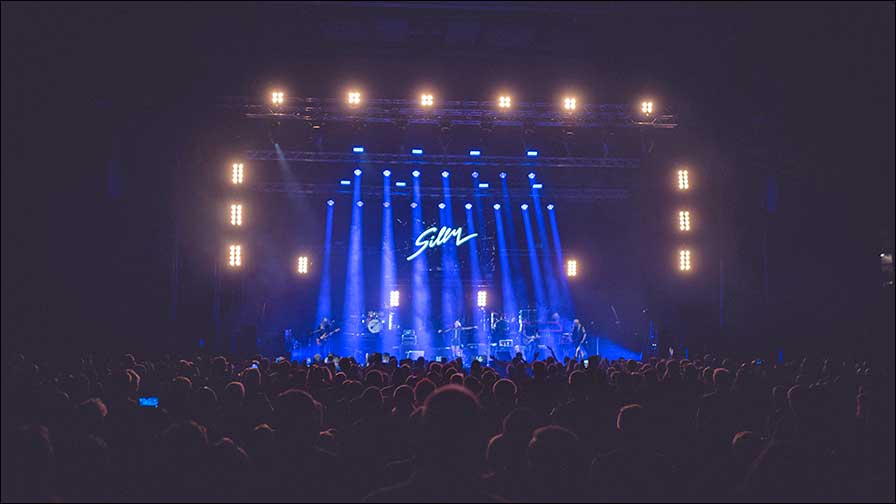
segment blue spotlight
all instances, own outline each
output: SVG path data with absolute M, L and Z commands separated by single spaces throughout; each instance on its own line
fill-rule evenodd
M 547 210 L 552 211 L 554 209 L 554 205 L 552 204 L 548 204 L 547 206 Z
M 481 151 L 479 150 L 470 150 L 469 153 L 470 156 L 477 157 L 481 155 Z
M 525 211 L 528 210 L 528 204 L 524 203 L 521 205 L 521 209 Z
M 474 179 L 479 177 L 479 173 L 475 171 L 473 173 L 472 171 L 472 176 Z
M 329 206 L 333 206 L 335 204 L 334 200 L 331 199 L 327 201 L 327 205 Z
M 422 155 L 424 152 L 422 148 L 414 148 L 412 149 L 411 150 L 411 154 L 416 155 Z
M 541 189 L 543 188 L 543 184 L 539 183 L 534 183 L 533 185 L 532 183 L 532 188 L 535 189 Z
M 383 171 L 383 176 L 386 177 L 390 177 L 391 175 L 391 171 L 387 169 Z
M 358 207 L 362 207 L 364 204 L 364 202 L 359 200 L 360 201 L 356 201 L 358 202 L 356 203 Z
M 362 174 L 362 170 L 358 169 L 355 169 L 354 171 L 354 175 L 357 176 L 361 176 Z
M 489 184 L 487 183 L 480 183 L 479 182 L 478 187 L 483 189 L 488 188 L 489 188 Z
M 415 170 L 413 171 L 412 172 L 412 176 L 416 178 L 420 176 L 420 171 L 416 170 Z
M 527 157 L 538 157 L 538 151 L 534 150 L 530 150 L 526 152 Z
M 534 180 L 536 175 L 535 174 L 534 172 L 530 172 L 528 175 L 528 177 L 530 180 Z
M 364 153 L 365 150 L 363 146 L 356 146 L 352 148 L 353 153 Z
M 445 209 L 446 206 L 445 203 L 439 203 L 438 205 L 439 209 Z
M 411 202 L 410 205 L 411 208 L 417 208 L 418 204 L 415 202 Z
M 384 203 L 383 201 L 383 206 L 386 208 L 390 208 L 391 204 L 389 201 L 385 201 Z
M 466 203 L 465 205 L 465 209 L 467 210 L 471 210 L 472 208 L 472 204 L 470 203 Z
M 493 209 L 496 210 L 500 210 L 501 206 L 499 203 L 495 203 L 493 206 Z
M 351 185 L 351 181 L 347 179 L 342 179 L 341 181 L 340 179 L 340 184 L 344 186 L 348 186 Z
M 501 179 L 505 179 L 507 177 L 507 173 L 505 172 L 501 172 L 499 175 L 499 176 Z
M 449 172 L 445 171 L 444 170 L 441 174 L 442 177 L 445 178 L 449 177 Z
M 395 183 L 396 187 L 406 187 L 407 185 L 407 183 L 403 181 L 398 181 Z

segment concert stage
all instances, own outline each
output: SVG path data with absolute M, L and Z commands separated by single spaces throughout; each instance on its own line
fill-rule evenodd
M 229 204 L 231 225 L 221 234 L 226 260 L 218 275 L 215 347 L 233 351 L 250 350 L 302 360 L 319 355 L 353 356 L 363 361 L 373 354 L 410 358 L 462 358 L 466 361 L 554 356 L 558 358 L 594 355 L 634 357 L 655 349 L 646 308 L 645 262 L 652 261 L 642 244 L 645 196 L 640 183 L 650 159 L 643 142 L 675 127 L 674 115 L 658 114 L 651 121 L 621 105 L 583 106 L 578 118 L 547 111 L 544 103 L 520 103 L 498 118 L 481 102 L 453 102 L 424 114 L 395 100 L 378 100 L 365 110 L 348 114 L 325 100 L 297 98 L 277 108 L 235 99 L 222 106 L 240 111 L 239 125 L 265 133 L 251 148 L 236 153 L 220 197 Z M 315 117 L 326 115 L 331 126 L 316 128 Z M 519 144 L 519 127 L 524 129 L 524 147 Z

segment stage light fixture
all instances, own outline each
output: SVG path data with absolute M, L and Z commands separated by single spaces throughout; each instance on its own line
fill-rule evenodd
M 284 93 L 281 91 L 273 91 L 271 94 L 271 101 L 273 105 L 282 105 L 284 102 Z
M 392 308 L 398 307 L 400 304 L 400 292 L 397 290 L 391 290 L 389 294 L 389 306 Z
M 496 210 L 500 210 L 501 206 L 499 203 L 495 203 L 493 206 L 493 209 Z
M 353 173 L 354 173 L 355 176 L 361 176 L 362 174 L 362 170 L 360 169 L 355 169 Z
M 396 187 L 402 187 L 402 188 L 407 186 L 407 183 L 403 181 L 399 181 L 395 182 Z
M 478 188 L 482 189 L 486 189 L 489 188 L 489 184 L 487 183 L 479 183 L 478 186 Z
M 446 207 L 445 202 L 444 204 L 443 202 L 438 204 L 439 209 L 445 209 Z
M 688 249 L 680 249 L 679 252 L 679 271 L 686 272 L 691 270 L 691 251 Z
M 346 186 L 351 185 L 351 181 L 347 179 L 341 179 L 340 181 L 340 185 Z
M 534 180 L 536 176 L 534 172 L 530 172 L 528 175 L 528 177 L 530 180 Z
M 652 101 L 643 101 L 641 105 L 641 113 L 644 115 L 653 115 L 654 105 Z
M 481 308 L 485 308 L 487 305 L 487 291 L 483 290 L 479 290 L 477 293 L 477 307 Z
M 331 199 L 327 201 L 327 205 L 330 206 L 334 206 L 335 203 L 334 200 Z
M 230 211 L 230 219 L 231 225 L 236 226 L 242 226 L 242 205 L 237 203 L 238 204 L 231 204 Z
M 547 210 L 551 211 L 554 210 L 554 205 L 552 204 L 548 204 L 547 206 Z
M 231 244 L 229 247 L 229 266 L 233 268 L 240 267 L 242 263 L 241 245 L 237 244 Z
M 433 106 L 434 102 L 434 98 L 432 94 L 422 94 L 421 97 L 421 106 L 425 107 L 429 107 Z
M 234 163 L 232 167 L 232 183 L 236 185 L 242 184 L 244 180 L 244 165 L 241 163 Z
M 691 227 L 690 222 L 690 212 L 687 210 L 679 210 L 679 227 L 680 231 L 690 231 Z
M 577 105 L 577 101 L 575 97 L 565 97 L 564 100 L 563 106 L 565 111 L 573 111 L 575 110 Z
M 411 154 L 416 155 L 421 155 L 425 152 L 424 151 L 422 148 L 414 148 L 411 150 Z
M 365 202 L 358 200 L 360 201 L 357 201 L 356 205 L 359 207 L 363 207 L 364 203 Z
M 530 150 L 526 152 L 527 157 L 538 157 L 538 151 L 534 150 Z
M 685 191 L 689 189 L 689 171 L 686 169 L 679 169 L 677 173 L 678 185 L 678 189 L 681 191 Z
M 503 109 L 507 109 L 511 107 L 512 101 L 510 96 L 506 95 L 502 95 L 501 97 L 500 95 L 498 102 L 499 108 Z
M 528 210 L 528 204 L 524 203 L 522 204 L 521 205 L 521 209 L 524 211 Z
M 420 175 L 420 171 L 416 170 L 412 171 L 412 176 L 416 178 L 418 178 Z
M 391 171 L 387 169 L 382 172 L 384 177 L 390 177 L 391 175 Z
M 532 188 L 535 189 L 541 189 L 543 188 L 543 184 L 541 183 L 534 183 L 533 185 L 532 183 Z
M 364 153 L 365 151 L 364 147 L 362 146 L 354 146 L 352 149 L 353 153 Z
M 417 208 L 418 206 L 419 205 L 415 202 L 411 202 L 410 205 L 411 208 Z
M 479 177 L 479 173 L 477 171 L 473 171 L 475 172 L 472 172 L 471 177 L 475 179 Z
M 481 155 L 481 151 L 479 150 L 470 150 L 469 153 L 470 156 L 477 157 Z
M 500 171 L 499 176 L 501 179 L 505 179 L 507 177 L 507 173 L 505 172 L 501 172 Z
M 299 256 L 297 262 L 297 273 L 301 275 L 307 275 L 309 271 L 309 262 L 307 256 Z
M 449 176 L 449 172 L 447 171 L 444 171 L 440 173 L 443 178 L 448 178 Z
M 391 205 L 392 204 L 388 201 L 386 201 L 382 203 L 384 208 L 389 208 Z
M 568 277 L 577 277 L 577 260 L 571 259 L 567 260 L 566 269 L 566 273 Z
M 351 91 L 347 93 L 347 104 L 354 106 L 360 105 L 361 101 L 361 93 L 357 91 Z
M 466 203 L 465 205 L 465 209 L 467 210 L 471 210 L 472 208 L 472 204 L 470 203 Z

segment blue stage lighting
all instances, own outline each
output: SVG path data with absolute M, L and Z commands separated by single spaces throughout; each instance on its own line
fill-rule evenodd
M 505 179 L 507 177 L 507 173 L 505 172 L 501 172 L 499 175 L 500 178 Z
M 414 170 L 412 173 L 412 176 L 415 177 L 415 178 L 420 176 L 420 172 L 418 170 Z
M 331 199 L 327 201 L 327 205 L 329 206 L 333 206 L 335 204 L 334 200 Z
M 396 187 L 406 187 L 407 185 L 407 183 L 403 181 L 398 181 L 395 183 Z
M 501 206 L 499 203 L 495 203 L 493 206 L 494 210 L 500 210 Z
M 411 202 L 410 205 L 411 208 L 417 208 L 418 204 L 415 202 Z
M 358 207 L 362 207 L 364 205 L 363 201 L 359 201 L 361 200 L 357 201 L 357 203 L 356 203 Z
M 478 186 L 480 188 L 489 188 L 489 184 L 487 183 L 479 183 Z
M 471 173 L 473 178 L 477 178 L 479 177 L 479 173 L 475 171 Z
M 422 148 L 414 148 L 411 150 L 411 154 L 416 155 L 422 155 L 424 152 Z
M 383 172 L 383 176 L 386 177 L 390 177 L 391 175 L 391 171 L 389 170 L 384 170 Z
M 445 178 L 449 177 L 449 172 L 445 171 L 444 170 L 441 174 L 442 177 Z
M 355 169 L 354 171 L 354 175 L 357 176 L 361 176 L 362 174 L 362 170 L 358 169 Z
M 474 157 L 482 155 L 480 150 L 470 150 L 469 153 L 470 156 L 474 156 Z
M 532 188 L 535 189 L 541 189 L 543 188 L 543 184 L 539 183 L 534 183 L 533 185 L 532 183 Z
M 538 155 L 538 151 L 533 150 L 529 150 L 526 154 L 528 157 L 537 157 Z
M 530 180 L 534 180 L 536 175 L 535 174 L 534 172 L 530 172 L 528 175 L 528 177 Z
M 550 211 L 554 209 L 554 205 L 552 204 L 548 204 L 546 209 Z
M 356 146 L 351 150 L 355 153 L 364 153 L 364 147 L 362 146 Z
M 387 202 L 383 202 L 383 206 L 386 208 L 389 208 L 391 206 L 390 202 L 386 201 Z
M 445 203 L 439 203 L 438 206 L 441 209 L 445 209 L 446 206 Z
M 465 205 L 465 209 L 467 210 L 471 210 L 472 208 L 472 204 L 470 203 L 466 203 Z
M 521 209 L 525 211 L 526 210 L 528 209 L 528 204 L 524 203 L 521 205 Z
M 339 181 L 341 185 L 346 186 L 351 185 L 351 181 L 347 179 L 343 179 Z

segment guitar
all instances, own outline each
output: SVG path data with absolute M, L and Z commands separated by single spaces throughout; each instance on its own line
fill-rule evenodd
M 323 334 L 315 339 L 317 345 L 320 346 L 327 341 L 329 337 L 339 332 L 340 332 L 341 328 L 336 328 L 335 330 L 323 333 Z

